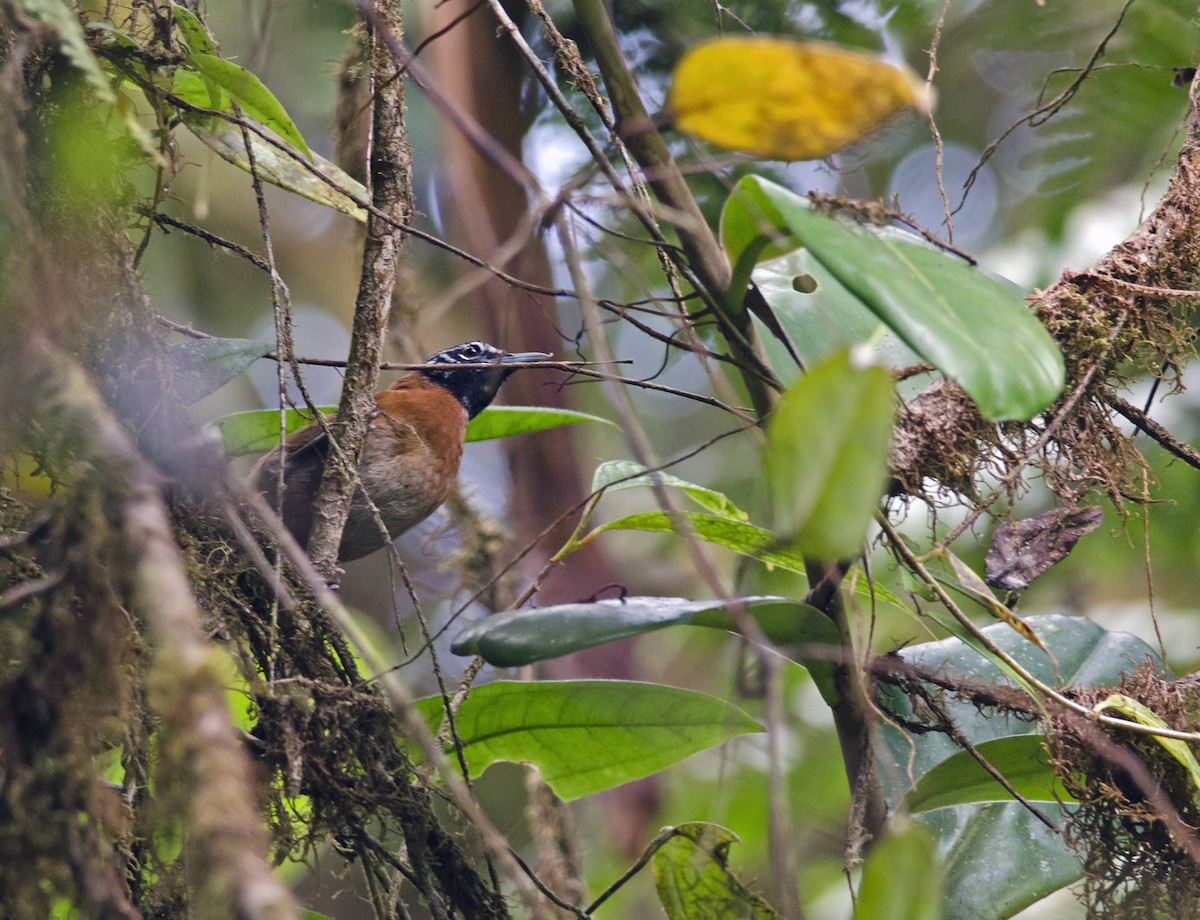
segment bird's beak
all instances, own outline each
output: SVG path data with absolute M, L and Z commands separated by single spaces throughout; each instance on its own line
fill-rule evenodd
M 506 370 L 514 370 L 517 368 L 508 366 L 531 363 L 548 360 L 552 358 L 553 354 L 534 352 L 527 352 L 523 353 L 505 353 L 501 359 L 501 363 L 506 366 Z

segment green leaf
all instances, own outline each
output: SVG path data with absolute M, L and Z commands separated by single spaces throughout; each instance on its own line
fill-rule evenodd
M 496 760 L 534 764 L 558 796 L 569 801 L 643 777 L 697 752 L 744 733 L 762 731 L 762 727 L 741 709 L 708 694 L 656 684 L 628 681 L 584 680 L 580 681 L 496 682 L 473 688 L 456 715 L 455 724 L 472 777 L 477 777 Z M 441 717 L 441 697 L 417 701 L 421 711 L 432 722 Z
M 253 74 L 238 65 L 211 54 L 193 51 L 186 59 L 186 64 L 194 68 L 205 78 L 217 84 L 243 109 L 246 114 L 274 132 L 301 152 L 309 161 L 313 161 L 313 156 L 302 136 L 283 106 L 263 83 Z
M 727 866 L 730 844 L 740 841 L 736 834 L 721 826 L 703 822 L 692 822 L 670 829 L 672 836 L 655 853 L 651 865 L 660 902 L 669 920 L 777 920 L 778 915 L 764 899 L 747 888 Z
M 141 50 L 142 46 L 138 41 L 118 29 L 110 23 L 98 21 L 85 23 L 85 32 L 94 37 L 99 37 L 101 41 L 109 41 L 122 48 Z
M 1135 722 L 1145 726 L 1161 729 L 1172 728 L 1163 719 L 1142 703 L 1123 694 L 1112 694 L 1093 708 L 1095 712 L 1100 713 L 1107 709 L 1114 709 Z M 1155 740 L 1182 766 L 1188 771 L 1194 785 L 1200 790 L 1200 765 L 1191 749 L 1186 742 L 1180 739 L 1158 736 L 1153 736 Z
M 236 377 L 257 360 L 274 350 L 272 343 L 236 338 L 209 338 L 205 339 L 188 339 L 169 346 L 167 356 L 175 371 L 177 391 L 185 395 L 188 403 L 194 402 L 210 394 Z
M 647 532 L 680 533 L 680 527 L 686 527 L 700 540 L 724 547 L 738 553 L 801 575 L 806 574 L 804 557 L 800 553 L 781 546 L 781 540 L 772 532 L 749 523 L 722 517 L 691 512 L 679 512 L 677 519 L 666 511 L 651 511 L 631 514 L 597 527 L 592 534 L 615 530 L 634 530 Z
M 191 52 L 209 55 L 217 55 L 217 50 L 205 26 L 192 11 L 177 3 L 172 3 L 171 6 L 176 25 L 182 34 Z
M 735 621 L 725 601 L 658 597 L 631 597 L 504 612 L 482 619 L 459 634 L 450 649 L 459 656 L 477 654 L 498 667 L 516 667 L 677 625 L 692 625 L 737 632 Z M 776 597 L 746 597 L 737 599 L 771 642 L 784 645 L 839 647 L 838 631 L 826 615 L 800 602 Z M 796 660 L 807 667 L 827 701 L 837 699 L 832 682 L 832 656 L 812 658 L 801 654 Z
M 801 249 L 758 265 L 754 270 L 752 277 L 776 318 L 806 364 L 810 366 L 854 343 L 874 343 L 882 340 L 886 329 L 883 323 L 805 250 Z M 763 342 L 774 369 L 790 383 L 796 376 L 796 365 L 784 348 L 769 336 L 763 336 Z M 886 362 L 890 366 L 900 366 L 916 363 L 915 356 L 903 348 L 903 353 Z M 813 288 L 810 293 L 796 289 L 798 285 Z
M 217 81 L 185 68 L 177 68 L 173 74 L 172 92 L 177 96 L 194 105 L 221 111 L 232 111 Z M 217 56 L 217 50 L 205 26 L 195 14 L 184 6 L 172 3 L 172 9 L 176 24 L 183 36 L 190 51 Z M 202 95 L 195 83 L 201 83 L 203 87 Z
M 272 449 L 279 444 L 279 409 L 245 411 L 226 415 L 213 423 L 219 432 L 226 452 L 234 456 L 253 453 L 262 453 Z M 285 413 L 285 426 L 287 435 L 311 423 L 313 419 L 307 410 L 287 409 Z M 334 413 L 336 406 L 316 407 L 325 414 Z
M 598 423 L 613 426 L 611 421 L 601 417 L 572 410 L 544 407 L 508 406 L 491 406 L 468 422 L 466 441 L 471 442 L 512 436 L 580 423 Z
M 310 155 L 311 167 L 301 163 L 251 133 L 250 139 L 257 171 L 262 178 L 272 184 L 349 216 L 364 224 L 368 213 L 358 202 L 370 199 L 364 186 L 331 162 L 319 155 Z M 183 122 L 195 136 L 225 160 L 248 173 L 250 168 L 240 128 L 221 119 L 184 112 Z M 205 108 L 209 107 L 204 81 L 196 74 L 190 84 L 181 83 L 181 76 L 188 71 L 176 71 L 176 88 L 188 87 L 188 95 L 176 92 L 183 100 Z
M 947 920 L 1002 920 L 1081 876 L 1080 862 L 1059 836 L 1016 802 L 939 808 L 919 815 L 916 819 L 933 833 L 946 860 L 944 902 Z M 1047 615 L 1026 618 L 1050 651 L 1049 657 L 1000 622 L 984 629 L 988 637 L 1037 678 L 1053 685 L 1077 686 L 1110 685 L 1148 657 L 1157 660 L 1152 649 L 1133 635 L 1106 631 L 1085 618 Z M 938 764 L 961 753 L 953 741 L 940 732 L 909 736 L 885 720 L 881 730 L 880 771 L 889 801 L 897 803 Z M 1000 669 L 959 639 L 950 639 L 908 647 L 897 653 L 905 662 L 947 678 L 982 683 L 1011 684 Z M 942 704 L 963 733 L 975 745 L 1016 734 L 1033 734 L 1039 729 L 1036 722 L 983 713 L 969 702 L 948 698 Z M 892 687 L 879 690 L 880 705 L 904 718 L 914 718 L 909 700 Z M 1046 804 L 1040 809 L 1060 827 L 1065 817 L 1064 806 Z
M 470 442 L 534 432 L 564 425 L 586 422 L 608 423 L 605 419 L 574 411 L 532 407 L 491 406 L 467 424 L 466 441 Z M 233 455 L 267 452 L 279 444 L 279 409 L 267 409 L 234 413 L 222 417 L 214 423 L 220 433 L 225 451 Z M 289 434 L 313 422 L 307 410 L 287 409 L 285 415 L 285 433 Z M 318 406 L 318 410 L 325 414 L 336 412 L 335 406 Z
M 773 242 L 766 252 L 776 254 L 803 245 L 822 266 L 917 353 L 958 384 L 973 398 L 986 418 L 1028 420 L 1048 406 L 1061 392 L 1065 378 L 1063 358 L 1052 338 L 1025 306 L 1023 292 L 1017 286 L 913 235 L 896 230 L 856 225 L 814 212 L 804 198 L 761 177 L 747 176 L 738 183 L 726 205 L 726 245 L 733 263 L 753 245 L 752 227 L 768 234 Z
M 173 76 L 171 91 L 173 95 L 184 102 L 198 107 L 224 111 L 228 110 L 228 103 L 219 86 L 213 81 L 207 79 L 197 72 L 178 67 Z M 213 116 L 211 117 L 184 112 L 185 123 L 204 123 L 211 126 L 229 124 Z
M 772 496 L 778 531 L 801 553 L 820 559 L 845 559 L 858 553 L 885 487 L 894 408 L 892 377 L 879 366 L 858 367 L 849 352 L 842 352 L 820 363 L 786 392 L 767 420 L 767 449 L 764 456 L 766 479 Z
M 953 806 L 990 802 L 1011 802 L 1013 797 L 970 753 L 964 750 L 943 761 L 923 775 L 902 801 L 902 806 L 915 813 Z M 1049 762 L 1041 735 L 1023 734 L 994 739 L 977 745 L 978 753 L 1001 773 L 1017 792 L 1030 802 L 1070 802 L 1074 800 L 1062 784 Z
M 746 557 L 755 559 L 770 567 L 777 567 L 801 576 L 807 577 L 804 557 L 795 551 L 782 547 L 780 538 L 770 531 L 750 523 L 723 517 L 692 512 L 679 512 L 683 524 L 691 529 L 698 539 L 721 546 Z M 657 533 L 680 533 L 678 523 L 666 511 L 647 511 L 625 516 L 597 527 L 588 538 L 607 531 L 628 530 Z M 888 603 L 903 611 L 909 610 L 905 603 L 881 585 L 860 577 L 855 579 L 854 592 L 868 604 L 877 601 Z
M 933 837 L 926 829 L 911 821 L 893 820 L 883 838 L 874 845 L 866 859 L 854 912 L 854 920 L 941 920 L 943 913 L 940 897 L 941 870 Z
M 645 488 L 658 484 L 681 490 L 704 510 L 723 517 L 745 522 L 749 520 L 749 516 L 721 492 L 689 482 L 664 472 L 647 473 L 644 466 L 633 461 L 617 460 L 604 462 L 595 471 L 591 487 L 593 491 L 605 490 L 612 492 L 634 488 Z

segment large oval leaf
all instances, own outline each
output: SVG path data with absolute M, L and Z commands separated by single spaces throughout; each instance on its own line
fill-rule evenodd
M 904 807 L 914 813 L 967 804 L 1015 801 L 1010 792 L 967 751 L 961 751 L 937 765 L 921 777 L 901 802 Z M 977 745 L 976 750 L 1022 797 L 1031 802 L 1074 802 L 1049 762 L 1041 735 L 1022 734 L 993 739 Z
M 707 694 L 657 684 L 628 681 L 578 681 L 496 682 L 473 688 L 455 717 L 455 725 L 472 778 L 498 760 L 534 764 L 558 796 L 568 801 L 646 776 L 697 752 L 744 733 L 764 730 L 755 720 L 734 705 Z M 418 701 L 422 713 L 434 724 L 440 720 L 442 698 L 436 697 Z
M 786 251 L 786 240 L 805 247 L 818 262 L 915 352 L 961 386 L 990 420 L 1029 419 L 1044 409 L 1060 394 L 1066 378 L 1062 356 L 1052 338 L 1027 308 L 1019 287 L 915 236 L 898 230 L 858 225 L 817 213 L 802 196 L 759 177 L 747 176 L 738 183 L 725 206 L 730 214 L 722 219 L 737 231 L 725 236 L 731 262 L 737 265 L 756 245 L 747 228 L 756 227 L 771 240 L 774 254 Z
M 1081 876 L 1079 860 L 1058 835 L 1017 802 L 939 808 L 916 818 L 936 836 L 946 860 L 945 911 L 947 920 L 1002 920 Z M 1027 617 L 1054 657 L 1047 656 L 1002 623 L 985 628 L 989 637 L 1037 678 L 1055 686 L 1110 685 L 1147 658 L 1157 659 L 1150 647 L 1131 634 L 1106 631 L 1085 618 L 1052 615 Z M 890 801 L 897 802 L 938 765 L 960 753 L 954 742 L 941 732 L 907 735 L 885 720 L 881 731 L 880 774 Z M 897 653 L 904 659 L 943 676 L 981 683 L 1008 683 L 1001 670 L 957 638 L 908 647 Z M 973 745 L 1039 730 L 1036 723 L 1007 716 L 987 716 L 968 702 L 946 698 L 943 706 Z M 884 709 L 912 719 L 910 702 L 891 687 L 879 691 Z M 1061 827 L 1065 806 L 1046 803 L 1039 809 Z M 952 775 L 943 774 L 939 794 L 953 795 Z M 959 774 L 965 787 L 978 779 L 966 772 Z
M 776 527 L 790 545 L 807 556 L 826 559 L 847 559 L 859 553 L 873 514 L 885 488 L 894 409 L 892 377 L 888 371 L 873 365 L 860 365 L 845 350 L 819 364 L 788 390 L 768 418 L 765 469 L 776 517 Z

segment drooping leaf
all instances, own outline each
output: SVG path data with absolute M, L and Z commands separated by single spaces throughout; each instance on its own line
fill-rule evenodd
M 978 602 L 993 616 L 1005 623 L 1025 639 L 1048 653 L 1047 649 L 1030 625 L 994 596 L 984 580 L 952 552 L 948 550 L 943 551 L 950 562 L 961 589 Z
M 218 84 L 202 76 L 199 72 L 178 67 L 173 76 L 171 90 L 173 95 L 185 103 L 199 107 L 222 111 L 228 110 L 228 103 Z M 220 125 L 228 124 L 215 116 L 208 117 L 185 112 L 184 118 L 189 127 L 203 123 L 209 129 L 217 129 Z
M 912 72 L 884 61 L 880 57 L 827 44 L 764 36 L 719 38 L 698 45 L 684 55 L 674 69 L 667 108 L 677 128 L 716 145 L 772 159 L 787 160 L 821 159 L 865 137 L 905 108 L 928 109 L 928 93 Z
M 946 861 L 944 901 L 946 920 L 1002 920 L 1080 877 L 1080 861 L 1061 839 L 1017 802 L 945 807 L 916 816 L 935 836 Z M 1040 681 L 1068 686 L 1112 685 L 1127 671 L 1154 655 L 1152 649 L 1133 635 L 1106 631 L 1085 618 L 1048 615 L 1027 618 L 1058 663 L 1057 674 L 1052 660 L 1002 623 L 985 628 L 988 636 Z M 889 800 L 894 804 L 910 792 L 912 781 L 918 782 L 940 763 L 960 753 L 953 741 L 941 732 L 907 735 L 885 721 L 881 731 L 880 774 Z M 903 648 L 897 655 L 921 670 L 977 683 L 1008 683 L 1002 671 L 960 640 L 949 639 Z M 1002 714 L 988 715 L 967 701 L 945 698 L 942 705 L 966 737 L 976 746 L 997 738 L 1038 732 L 1038 723 Z M 909 701 L 894 688 L 883 686 L 879 691 L 881 706 L 906 718 L 915 718 Z M 1060 827 L 1065 817 L 1064 806 L 1047 803 L 1040 809 Z
M 249 116 L 274 132 L 293 146 L 312 162 L 313 156 L 302 136 L 283 106 L 257 76 L 238 65 L 209 53 L 193 51 L 186 59 L 186 63 L 195 69 L 205 78 L 219 85 L 244 111 Z
M 942 869 L 933 836 L 914 821 L 893 819 L 881 840 L 873 846 L 867 857 L 855 906 L 854 920 L 941 920 L 943 913 L 940 895 Z
M 1081 537 L 1098 528 L 1104 515 L 1100 508 L 1093 506 L 1073 509 L 1057 508 L 1018 522 L 1006 522 L 998 525 L 985 560 L 985 580 L 989 585 L 1010 590 L 1018 590 L 1028 587 L 1032 580 L 1066 557 Z
M 967 804 L 1014 801 L 1013 796 L 968 751 L 961 751 L 938 764 L 922 776 L 902 801 L 903 806 L 914 813 Z M 1074 802 L 1049 762 L 1041 735 L 1023 734 L 992 739 L 977 745 L 977 752 L 1000 772 L 1018 793 L 1031 802 Z
M 842 352 L 817 365 L 786 392 L 766 423 L 768 443 L 764 458 L 767 483 L 771 494 L 778 530 L 799 552 L 816 558 L 843 559 L 858 554 L 885 487 L 894 408 L 892 377 L 885 369 L 856 361 L 849 352 Z
M 499 613 L 476 622 L 458 635 L 450 648 L 457 655 L 477 654 L 498 667 L 516 667 L 677 625 L 692 625 L 737 632 L 736 623 L 727 603 L 720 600 L 699 601 L 664 597 L 628 597 Z M 836 628 L 826 615 L 797 601 L 774 597 L 746 597 L 737 599 L 771 642 L 786 646 L 837 648 L 840 640 Z M 832 657 L 807 657 L 803 647 L 796 659 L 807 667 L 827 700 L 836 699 L 832 683 Z
M 210 338 L 206 339 L 188 339 L 169 346 L 167 356 L 175 372 L 178 392 L 185 395 L 188 402 L 194 402 L 210 394 L 236 377 L 257 360 L 274 350 L 273 344 L 262 341 L 234 338 Z
M 256 168 L 265 181 L 365 223 L 368 212 L 356 202 L 369 200 L 369 195 L 364 186 L 331 162 L 317 154 L 310 155 L 311 169 L 251 133 L 250 139 Z M 247 172 L 250 167 L 241 130 L 227 121 L 192 113 L 184 113 L 184 125 L 207 146 L 228 162 Z M 205 108 L 210 107 L 204 82 L 196 74 L 188 97 L 178 93 L 186 101 Z M 177 71 L 176 87 L 181 89 L 180 75 Z
M 714 696 L 657 684 L 630 681 L 583 680 L 522 682 L 498 681 L 472 689 L 456 715 L 455 724 L 472 777 L 476 777 L 497 760 L 534 764 L 559 798 L 571 800 L 641 778 L 697 752 L 744 733 L 762 731 L 762 727 L 742 710 Z M 435 697 L 417 702 L 422 712 L 435 726 L 440 719 L 442 698 Z
M 605 419 L 583 413 L 553 408 L 502 406 L 490 406 L 468 423 L 465 440 L 470 442 L 517 435 L 576 423 L 593 422 L 612 424 Z M 279 444 L 279 410 L 269 409 L 234 413 L 223 417 L 214 423 L 220 432 L 225 452 L 235 455 L 266 452 Z M 286 433 L 291 433 L 311 423 L 312 419 L 306 410 L 287 409 L 286 414 Z M 334 412 L 337 407 L 321 406 L 318 411 L 328 414 Z
M 692 822 L 673 828 L 674 835 L 655 852 L 652 864 L 654 879 L 660 902 L 669 920 L 777 920 L 778 915 L 767 902 L 744 885 L 728 867 L 729 848 L 740 839 L 725 827 L 704 822 Z
M 749 520 L 748 514 L 740 508 L 721 492 L 687 481 L 661 471 L 648 474 L 645 467 L 633 461 L 616 460 L 603 463 L 595 470 L 591 487 L 594 492 L 603 489 L 612 492 L 634 488 L 643 488 L 658 484 L 681 490 L 693 501 L 705 510 L 719 516 L 745 522 Z
M 858 225 L 817 213 L 802 196 L 759 177 L 747 176 L 738 183 L 726 205 L 729 224 L 737 230 L 725 239 L 731 262 L 736 264 L 755 243 L 750 228 L 767 226 L 763 233 L 773 233 L 770 251 L 778 254 L 800 245 L 916 353 L 962 387 L 990 420 L 1027 420 L 1046 408 L 1059 394 L 1065 381 L 1064 361 L 1052 338 L 1025 306 L 1023 292 L 1013 284 L 911 234 L 892 229 Z

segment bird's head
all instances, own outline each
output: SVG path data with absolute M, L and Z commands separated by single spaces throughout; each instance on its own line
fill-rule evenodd
M 550 354 L 533 352 L 521 353 L 510 353 L 482 341 L 474 341 L 457 345 L 432 355 L 425 363 L 430 366 L 418 371 L 428 379 L 446 389 L 462 404 L 471 419 L 490 404 L 505 380 L 522 365 L 551 358 Z

